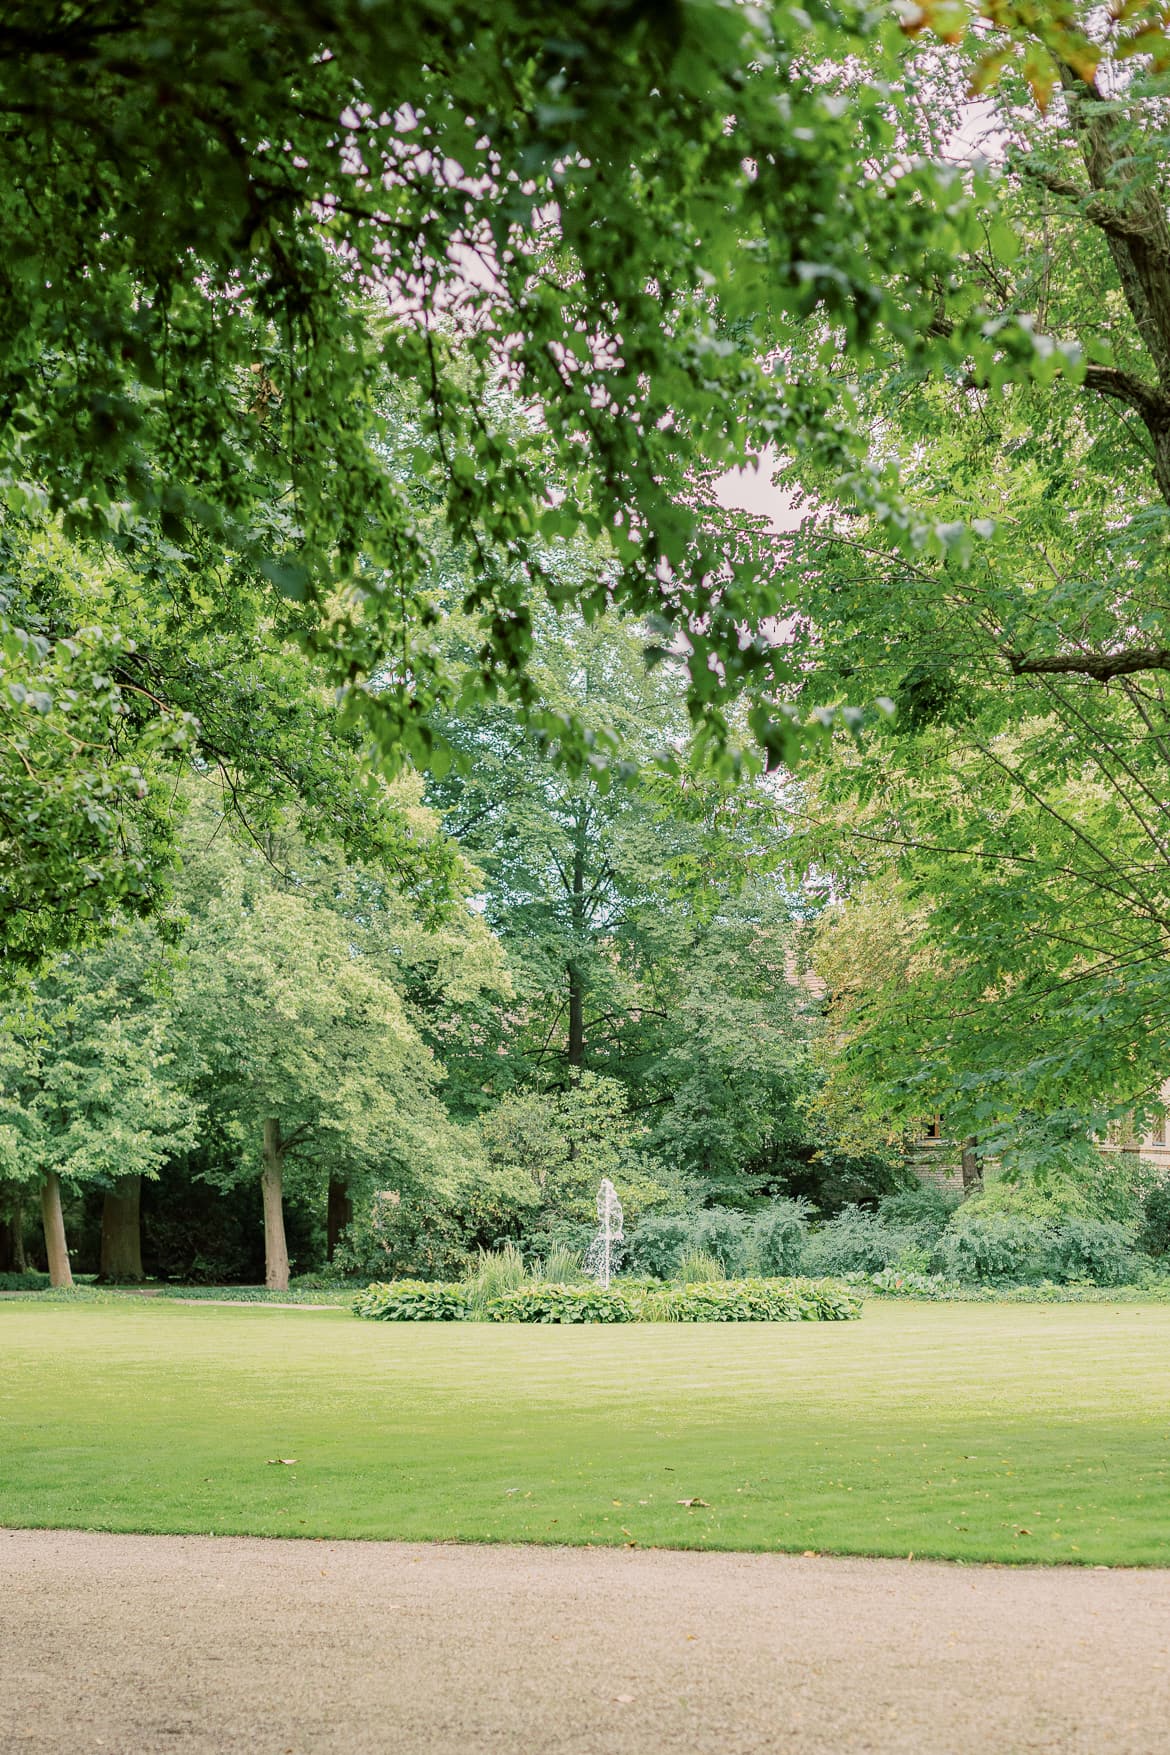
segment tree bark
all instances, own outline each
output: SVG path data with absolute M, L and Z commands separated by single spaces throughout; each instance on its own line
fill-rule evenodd
M 141 1254 L 140 1208 L 141 1175 L 133 1174 L 122 1177 L 104 1196 L 100 1253 L 100 1276 L 103 1280 L 140 1281 L 144 1279 Z
M 327 1260 L 332 1263 L 337 1243 L 352 1221 L 353 1213 L 352 1201 L 349 1196 L 347 1184 L 339 1178 L 330 1177 L 327 1198 Z
M 41 1206 L 50 1281 L 53 1287 L 71 1287 L 73 1283 L 64 1224 L 61 1200 L 60 1179 L 56 1172 L 45 1172 L 41 1185 Z
M 574 939 L 579 943 L 584 936 L 586 928 L 586 886 L 587 816 L 583 811 L 578 813 L 574 834 L 573 857 L 570 896 L 570 912 Z M 585 1061 L 584 988 L 580 966 L 572 957 L 567 964 L 569 983 L 569 1022 L 567 1059 L 569 1067 L 581 1069 Z
M 965 1193 L 969 1193 L 982 1186 L 982 1167 L 976 1151 L 976 1136 L 968 1136 L 963 1140 L 961 1164 L 962 1168 L 962 1184 Z
M 263 1126 L 263 1165 L 261 1179 L 263 1201 L 266 1271 L 265 1284 L 268 1289 L 287 1290 L 289 1282 L 289 1264 L 283 1214 L 283 1162 L 284 1150 L 279 1119 L 265 1119 Z

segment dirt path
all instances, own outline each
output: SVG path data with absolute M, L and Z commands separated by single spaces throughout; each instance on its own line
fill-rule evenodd
M 122 1536 L 0 1530 L 0 1749 L 11 1755 L 99 1749 L 103 1755 L 218 1755 L 233 1749 L 259 1755 L 661 1755 L 813 1755 L 964 1755 L 1048 1751 L 1063 1755 L 1162 1755 L 1170 1743 L 1170 1572 L 1026 1570 L 802 1557 Z

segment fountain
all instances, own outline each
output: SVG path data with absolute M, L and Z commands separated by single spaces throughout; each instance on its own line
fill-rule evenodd
M 619 1262 L 624 1234 L 622 1208 L 613 1184 L 609 1178 L 602 1178 L 597 1199 L 598 1233 L 588 1246 L 583 1263 L 584 1271 L 596 1279 L 601 1287 L 608 1289 L 612 1272 Z

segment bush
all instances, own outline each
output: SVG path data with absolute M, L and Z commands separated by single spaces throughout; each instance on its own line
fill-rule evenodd
M 896 1264 L 906 1251 L 919 1246 L 919 1237 L 915 1229 L 890 1227 L 882 1223 L 878 1215 L 853 1207 L 846 1207 L 839 1216 L 808 1236 L 802 1252 L 801 1269 L 807 1275 L 819 1276 L 879 1272 Z
M 703 1284 L 726 1279 L 721 1263 L 715 1256 L 700 1251 L 690 1250 L 682 1257 L 674 1278 L 681 1284 Z
M 1170 1252 L 1170 1179 L 1155 1183 L 1148 1191 L 1143 1202 L 1143 1221 L 1140 1239 L 1141 1246 L 1151 1254 L 1162 1255 Z
M 750 1249 L 754 1268 L 764 1277 L 785 1276 L 797 1272 L 800 1268 L 807 1235 L 809 1206 L 805 1201 L 777 1201 L 753 1217 L 750 1230 Z
M 752 1249 L 751 1225 L 748 1216 L 740 1212 L 721 1208 L 710 1208 L 697 1214 L 692 1225 L 690 1244 L 693 1251 L 715 1258 L 726 1278 L 742 1277 L 747 1270 Z
M 1115 1286 L 1133 1282 L 1142 1266 L 1135 1254 L 1132 1228 L 1112 1220 L 1090 1219 L 1067 1219 L 1054 1233 L 1050 1254 L 1055 1279 L 1065 1281 L 1088 1281 L 1100 1286 Z
M 540 1276 L 545 1283 L 558 1284 L 572 1284 L 581 1281 L 583 1274 L 580 1251 L 567 1245 L 554 1243 L 545 1255 Z
M 30 1270 L 21 1272 L 13 1271 L 0 1272 L 0 1291 L 11 1292 L 40 1291 L 50 1288 L 50 1280 L 48 1274 Z
M 915 1188 L 903 1190 L 885 1197 L 878 1203 L 878 1215 L 882 1224 L 901 1230 L 910 1229 L 922 1234 L 920 1242 L 933 1242 L 942 1234 L 963 1198 L 957 1190 L 924 1183 Z
M 477 1314 L 482 1313 L 493 1299 L 504 1292 L 525 1285 L 530 1279 L 529 1269 L 522 1253 L 514 1244 L 508 1243 L 501 1250 L 494 1252 L 479 1249 L 476 1258 L 466 1267 L 464 1275 L 464 1287 L 469 1307 Z
M 667 1280 L 676 1274 L 683 1255 L 692 1247 L 692 1218 L 686 1214 L 645 1218 L 625 1239 L 625 1265 L 631 1273 L 648 1275 L 658 1280 Z
M 356 1315 L 373 1320 L 396 1321 L 460 1321 L 468 1316 L 470 1307 L 467 1289 L 465 1285 L 411 1280 L 400 1280 L 393 1282 L 372 1284 L 354 1298 L 352 1307 Z
M 1042 1221 L 1002 1212 L 976 1210 L 973 1204 L 961 1210 L 941 1238 L 935 1256 L 944 1275 L 957 1280 L 995 1284 L 1008 1281 L 1027 1282 L 1052 1277 L 1054 1230 Z
M 504 1292 L 485 1306 L 485 1315 L 491 1321 L 557 1324 L 582 1323 L 626 1323 L 641 1320 L 644 1295 L 636 1290 L 612 1286 L 607 1290 L 592 1284 L 577 1286 L 533 1284 Z
M 646 1300 L 646 1319 L 673 1322 L 791 1321 L 834 1321 L 855 1319 L 861 1315 L 861 1298 L 845 1286 L 827 1281 L 787 1280 L 747 1278 L 667 1289 L 649 1294 Z

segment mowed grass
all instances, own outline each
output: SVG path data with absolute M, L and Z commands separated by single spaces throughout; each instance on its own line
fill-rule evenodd
M 860 1323 L 553 1328 L 485 1325 L 386 1325 L 360 1322 L 345 1313 L 125 1302 L 95 1307 L 0 1303 L 0 1524 L 138 1531 L 813 1550 L 994 1560 L 1128 1564 L 1170 1564 L 1170 1308 L 1151 1306 L 952 1306 L 869 1304 Z

